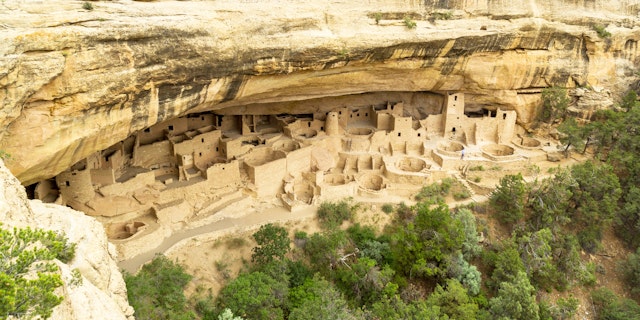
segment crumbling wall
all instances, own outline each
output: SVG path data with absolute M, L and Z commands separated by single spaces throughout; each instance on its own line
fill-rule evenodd
M 152 185 L 156 182 L 154 172 L 145 172 L 137 175 L 133 178 L 121 183 L 116 183 L 109 185 L 104 186 L 99 189 L 100 193 L 105 196 L 124 196 L 127 194 L 144 187 Z
M 94 189 L 92 183 L 90 172 L 89 170 L 74 170 L 72 171 L 67 171 L 60 174 L 56 177 L 56 183 L 65 201 L 76 201 L 80 203 L 84 203 L 92 199 L 95 195 Z
M 209 184 L 214 188 L 220 188 L 241 182 L 239 161 L 235 160 L 228 163 L 218 163 L 213 165 L 206 170 L 206 178 Z
M 172 151 L 172 143 L 168 140 L 163 140 L 165 141 L 158 142 L 148 145 L 141 145 L 134 149 L 133 165 L 149 169 L 155 169 L 167 164 L 171 165 L 175 164 L 175 158 Z

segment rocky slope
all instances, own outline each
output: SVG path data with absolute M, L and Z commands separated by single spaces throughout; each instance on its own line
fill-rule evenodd
M 22 227 L 42 228 L 48 230 L 52 230 L 66 234 L 70 241 L 77 244 L 76 257 L 68 264 L 59 263 L 64 284 L 56 293 L 65 297 L 62 303 L 54 309 L 51 319 L 133 319 L 133 308 L 128 304 L 126 287 L 122 275 L 117 267 L 115 247 L 107 241 L 107 237 L 101 224 L 82 213 L 69 208 L 51 204 L 45 204 L 37 200 L 28 200 L 24 188 L 0 160 L 0 219 L 3 228 Z M 83 277 L 82 285 L 72 284 L 72 269 L 78 269 Z
M 5 0 L 0 6 L 0 127 L 0 148 L 13 157 L 7 164 L 24 185 L 51 177 L 93 152 L 104 149 L 145 127 L 190 112 L 224 109 L 227 113 L 249 113 L 274 107 L 274 103 L 285 102 L 277 112 L 288 112 L 311 99 L 385 91 L 412 92 L 458 90 L 466 92 L 468 108 L 498 107 L 518 110 L 519 123 L 527 127 L 536 112 L 541 88 L 553 85 L 582 88 L 576 98 L 577 113 L 587 114 L 594 109 L 608 106 L 636 80 L 637 43 L 640 38 L 637 15 L 639 1 L 494 0 L 476 1 L 377 1 L 360 2 L 316 1 L 175 1 L 137 2 L 124 0 L 93 2 L 94 11 L 83 10 L 81 1 L 27 1 Z M 613 36 L 604 39 L 593 30 L 594 23 L 604 26 Z M 416 29 L 406 28 L 403 17 L 416 22 Z M 451 13 L 453 20 L 436 20 Z

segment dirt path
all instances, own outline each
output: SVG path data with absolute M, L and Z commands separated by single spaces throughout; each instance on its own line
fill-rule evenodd
M 314 207 L 300 211 L 290 212 L 282 207 L 272 207 L 270 208 L 258 208 L 251 212 L 236 218 L 228 217 L 222 219 L 196 228 L 178 231 L 174 233 L 169 237 L 164 239 L 155 249 L 151 250 L 127 260 L 122 261 L 117 265 L 122 269 L 132 273 L 137 272 L 142 265 L 151 260 L 157 254 L 165 252 L 185 239 L 189 239 L 197 236 L 211 233 L 222 232 L 241 231 L 257 227 L 263 224 L 296 220 L 301 220 L 313 217 L 316 211 Z

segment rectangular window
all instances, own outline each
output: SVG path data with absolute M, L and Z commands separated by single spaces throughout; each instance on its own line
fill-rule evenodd
M 168 128 L 168 130 L 173 131 L 174 130 L 174 126 L 173 125 L 169 125 Z

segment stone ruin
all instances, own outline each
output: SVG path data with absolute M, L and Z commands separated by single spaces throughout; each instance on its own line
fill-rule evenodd
M 431 114 L 420 120 L 405 115 L 403 102 L 383 102 L 379 105 L 328 108 L 326 112 L 307 114 L 252 114 L 232 115 L 209 113 L 191 114 L 149 127 L 112 146 L 79 162 L 53 179 L 40 182 L 35 187 L 35 198 L 66 205 L 95 217 L 104 224 L 110 238 L 117 246 L 122 260 L 131 257 L 157 245 L 158 241 L 196 221 L 212 216 L 222 208 L 249 198 L 272 200 L 276 198 L 290 210 L 327 200 L 335 200 L 350 196 L 364 198 L 410 197 L 424 185 L 440 180 L 465 165 L 499 162 L 514 162 L 547 159 L 536 139 L 520 137 L 517 133 L 516 112 L 498 109 L 479 116 L 469 116 L 464 114 L 464 93 L 446 92 L 441 114 Z

